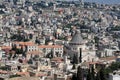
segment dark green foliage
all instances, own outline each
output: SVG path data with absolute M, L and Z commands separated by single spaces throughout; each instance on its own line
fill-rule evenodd
M 16 45 L 12 45 L 12 49 L 10 49 L 15 51 L 17 48 L 17 46 Z
M 100 70 L 96 73 L 94 71 L 93 65 L 88 71 L 88 73 L 86 78 L 88 79 L 86 80 L 107 80 L 109 73 L 111 73 L 116 70 L 120 69 L 120 62 L 116 62 L 112 63 L 109 67 L 106 68 L 102 66 L 103 67 L 99 67 L 101 68 L 97 70 Z M 96 74 L 96 76 L 94 75 Z
M 94 67 L 93 66 L 88 70 L 87 79 L 88 80 L 95 80 L 95 76 Z
M 74 13 L 73 16 L 77 16 L 77 13 Z
M 80 64 L 82 61 L 82 49 L 80 47 L 79 59 Z
M 16 50 L 16 54 L 21 54 L 21 49 L 16 49 L 15 52 Z
M 53 50 L 51 50 L 51 52 L 46 55 L 46 57 L 52 59 L 53 57 Z
M 79 66 L 77 70 L 77 80 L 83 80 L 83 75 L 82 68 Z
M 74 63 L 72 69 L 76 69 L 76 65 Z
M 99 20 L 93 19 L 93 21 L 97 23 L 102 21 L 102 19 L 101 18 L 97 19 Z
M 25 56 L 26 58 L 26 53 L 25 55 L 26 51 L 22 48 L 24 47 L 21 47 L 20 52 L 24 58 Z
M 71 28 L 72 24 L 73 23 L 70 23 L 68 24 L 63 28 Z
M 7 7 L 3 4 L 0 4 L 0 8 L 5 8 Z
M 105 72 L 105 69 L 102 67 L 98 73 L 99 75 L 100 73 L 100 79 L 103 80 L 107 80 L 107 76 Z
M 92 80 L 95 80 L 95 73 L 93 65 L 91 68 L 91 72 Z
M 32 33 L 31 35 L 30 33 L 29 38 L 32 39 L 33 37 Z
M 36 44 L 40 44 L 40 39 L 39 41 L 38 37 L 36 37 L 35 42 Z
M 74 74 L 73 73 L 72 80 L 77 80 L 77 76 Z
M 101 80 L 100 75 L 100 73 L 97 73 L 96 78 L 95 80 Z
M 73 62 L 71 63 L 75 64 L 78 64 L 78 59 L 76 55 L 74 54 L 73 58 Z
M 91 80 L 91 76 L 90 69 L 88 70 L 87 79 L 85 80 Z
M 111 30 L 112 31 L 119 31 L 120 30 L 120 26 L 114 26 L 116 27 L 112 27 Z
M 0 66 L 0 70 L 7 70 L 7 67 L 6 66 L 2 66 L 1 68 Z
M 24 51 L 22 45 L 20 49 L 19 49 L 15 46 L 17 45 L 12 45 L 12 47 L 11 52 L 12 50 L 16 52 L 15 53 L 13 57 L 13 58 L 17 58 L 15 57 L 19 54 L 22 54 L 23 57 L 26 57 L 26 53 L 25 55 L 26 51 L 25 49 Z M 11 59 L 12 55 L 12 53 L 10 53 L 10 57 L 7 59 Z M 25 48 L 26 48 L 26 47 L 25 46 Z
M 17 75 L 11 75 L 10 78 L 19 77 L 21 76 L 19 75 L 15 74 Z
M 0 14 L 4 14 L 6 13 L 2 10 L 0 10 Z
M 106 67 L 101 67 L 101 68 L 98 72 L 96 76 L 96 79 L 94 80 L 107 80 L 109 73 L 111 73 L 115 70 L 116 70 L 120 69 L 120 62 L 116 62 L 112 63 L 109 67 L 105 68 Z
M 94 80 L 107 80 L 108 76 L 108 72 L 107 74 L 106 69 L 107 68 L 101 67 L 99 71 L 98 71 L 96 75 L 96 79 Z
M 24 35 L 20 35 L 19 33 L 17 34 L 15 34 L 11 36 L 11 40 L 18 41 L 26 41 L 24 42 L 31 40 L 27 38 L 26 39 Z
M 22 41 L 26 42 L 31 41 L 29 39 L 25 39 Z
M 110 67 L 112 70 L 116 70 L 120 69 L 120 62 L 115 62 L 117 63 L 112 63 Z
M 98 37 L 94 37 L 95 43 L 98 43 L 99 42 L 99 38 Z
M 33 60 L 31 59 L 29 59 L 28 64 L 33 64 Z

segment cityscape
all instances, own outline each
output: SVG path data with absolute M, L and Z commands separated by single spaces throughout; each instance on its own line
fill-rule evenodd
M 104 3 L 104 0 L 98 1 L 100 0 L 42 0 L 0 0 L 0 80 L 120 80 L 120 1 L 116 0 L 106 0 Z

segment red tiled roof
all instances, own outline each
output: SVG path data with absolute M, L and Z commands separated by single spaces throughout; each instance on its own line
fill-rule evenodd
M 117 58 L 114 56 L 112 57 L 110 57 L 100 58 L 100 60 L 110 61 L 111 60 L 115 60 Z
M 0 73 L 3 74 L 7 74 L 9 72 L 7 71 L 0 70 Z
M 9 50 L 13 48 L 9 46 L 2 46 L 1 49 L 4 50 L 2 49 L 6 50 L 4 49 L 9 49 Z
M 57 58 L 52 58 L 51 61 L 62 62 L 63 62 L 63 58 L 59 57 L 55 57 Z
M 40 45 L 37 47 L 42 48 L 63 48 L 63 46 L 59 45 Z
M 47 74 L 46 74 L 40 73 L 35 75 L 38 76 L 36 77 L 47 76 Z
M 15 42 L 13 43 L 18 44 L 24 46 L 32 46 L 36 45 L 32 42 Z
M 16 74 L 20 75 L 29 76 L 29 72 L 19 72 Z

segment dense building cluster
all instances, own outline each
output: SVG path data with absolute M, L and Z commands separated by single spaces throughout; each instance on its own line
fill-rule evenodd
M 82 0 L 76 1 L 69 1 L 41 0 L 0 0 L 0 80 L 116 80 L 120 80 L 119 71 L 114 71 L 119 69 L 120 67 L 119 63 L 120 59 L 120 39 L 119 41 L 120 35 L 120 5 L 96 4 L 98 3 L 83 2 Z

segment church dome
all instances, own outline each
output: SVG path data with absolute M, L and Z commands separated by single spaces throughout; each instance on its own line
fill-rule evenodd
M 70 42 L 71 45 L 79 45 L 83 44 L 83 39 L 81 35 L 81 32 L 77 30 L 74 36 L 73 36 L 71 41 Z

